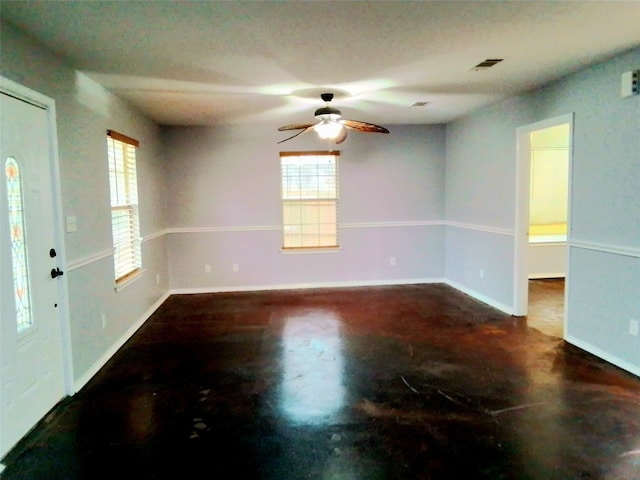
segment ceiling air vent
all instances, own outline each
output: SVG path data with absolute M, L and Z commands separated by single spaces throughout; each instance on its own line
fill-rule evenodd
M 474 67 L 471 69 L 477 71 L 489 69 L 498 63 L 503 61 L 503 59 L 486 59 L 478 64 Z

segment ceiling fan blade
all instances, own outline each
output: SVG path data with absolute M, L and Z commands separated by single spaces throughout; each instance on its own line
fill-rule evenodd
M 304 128 L 303 129 L 292 136 L 278 142 L 277 143 L 279 144 L 285 142 L 294 138 L 312 129 L 314 125 L 312 124 L 305 127 L 307 128 L 302 127 Z M 284 129 L 286 127 L 282 127 L 280 130 Z
M 360 131 L 364 132 L 385 133 L 389 133 L 389 130 L 383 127 L 373 124 L 365 122 L 354 120 L 341 120 L 340 123 L 341 123 L 349 128 Z
M 294 124 L 292 125 L 288 125 L 278 128 L 278 131 L 285 131 L 303 129 L 307 129 L 314 126 L 316 124 Z
M 346 140 L 347 136 L 347 130 L 346 128 L 342 128 L 340 132 L 336 138 L 334 139 L 336 145 L 343 143 Z

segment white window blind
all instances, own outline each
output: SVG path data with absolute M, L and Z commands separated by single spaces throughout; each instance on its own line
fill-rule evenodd
M 116 283 L 122 281 L 141 268 L 141 256 L 136 166 L 136 149 L 139 145 L 138 141 L 108 129 L 107 134 L 112 225 L 113 245 L 115 250 L 114 261 Z
M 292 249 L 334 247 L 338 246 L 337 222 L 338 216 L 338 160 L 339 152 L 281 152 L 282 195 L 283 215 L 283 248 Z

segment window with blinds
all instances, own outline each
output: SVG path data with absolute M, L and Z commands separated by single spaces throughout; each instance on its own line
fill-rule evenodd
M 339 152 L 281 152 L 282 199 L 283 217 L 283 249 L 323 248 L 338 247 L 337 219 L 338 215 L 338 160 Z
M 122 282 L 141 268 L 141 255 L 136 167 L 136 149 L 140 143 L 136 140 L 108 129 L 107 133 L 111 210 L 113 243 L 115 251 L 114 256 L 115 277 L 116 283 Z

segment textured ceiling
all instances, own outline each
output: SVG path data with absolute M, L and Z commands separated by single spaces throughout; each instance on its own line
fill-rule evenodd
M 621 52 L 640 45 L 640 1 L 391 1 L 254 1 L 152 1 L 43 1 L 1 1 L 1 18 L 33 36 L 95 80 L 125 98 L 162 125 L 205 125 L 266 122 L 283 124 L 313 121 L 312 111 L 323 104 L 318 97 L 321 91 L 337 92 L 334 106 L 340 107 L 345 117 L 384 125 L 445 123 L 480 107 L 536 87 Z M 475 71 L 471 68 L 488 57 L 505 59 L 491 70 Z M 418 101 L 431 102 L 425 107 L 409 107 Z

